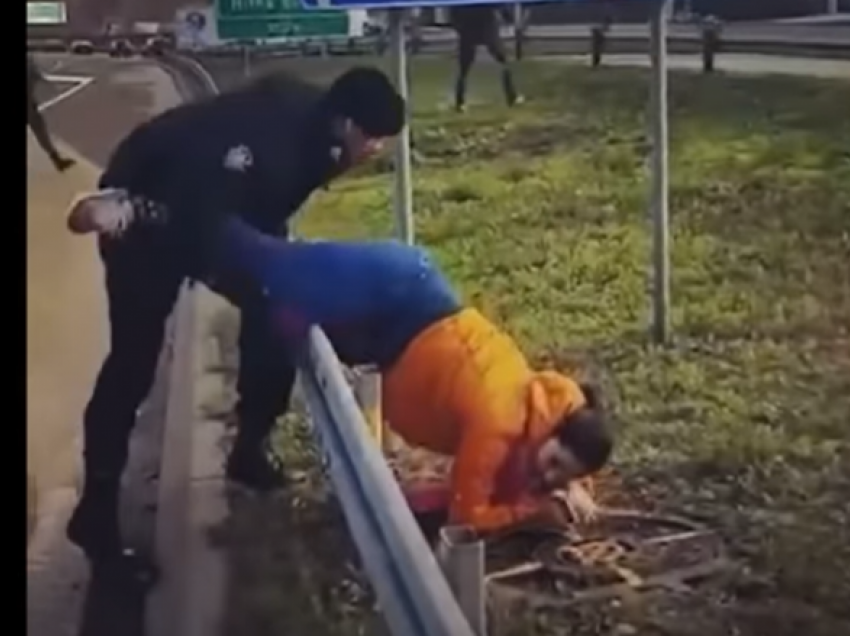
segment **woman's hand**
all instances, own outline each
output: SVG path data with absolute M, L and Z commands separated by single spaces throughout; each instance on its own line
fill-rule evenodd
M 589 492 L 579 483 L 572 482 L 566 491 L 560 491 L 552 495 L 552 500 L 565 510 L 563 511 L 572 523 L 585 524 L 592 523 L 598 519 L 600 509 Z

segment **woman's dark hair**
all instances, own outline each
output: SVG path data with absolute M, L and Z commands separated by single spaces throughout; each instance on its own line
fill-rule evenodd
M 326 95 L 327 102 L 334 113 L 350 119 L 367 135 L 374 138 L 395 136 L 401 131 L 405 123 L 406 107 L 404 99 L 400 96 L 387 76 L 377 68 L 367 67 L 355 67 L 343 73 L 331 85 Z
M 585 398 L 587 405 L 587 407 L 594 410 L 603 408 L 597 389 L 591 385 L 582 382 L 579 386 Z
M 560 444 L 570 449 L 590 473 L 595 472 L 605 466 L 613 451 L 614 441 L 603 409 L 600 403 L 598 393 L 593 387 L 586 385 L 580 385 L 586 400 L 586 405 L 567 416 L 558 424 L 554 434 Z

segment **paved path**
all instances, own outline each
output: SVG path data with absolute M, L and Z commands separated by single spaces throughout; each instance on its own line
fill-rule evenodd
M 105 299 L 100 285 L 101 269 L 94 242 L 74 238 L 65 227 L 64 210 L 75 193 L 93 187 L 99 172 L 83 159 L 65 174 L 57 174 L 46 157 L 28 133 L 27 162 L 27 357 L 28 455 L 30 470 L 36 474 L 39 493 L 54 487 L 71 485 L 77 452 L 74 442 L 79 429 L 78 418 L 84 406 L 105 350 L 108 330 L 105 318 Z
M 78 165 L 63 174 L 58 174 L 28 133 L 27 164 L 27 452 L 29 484 L 28 523 L 38 517 L 39 525 L 28 548 L 28 634 L 73 635 L 88 572 L 79 554 L 66 550 L 62 530 L 75 496 L 76 467 L 79 455 L 79 420 L 106 348 L 105 298 L 100 285 L 101 268 L 94 243 L 73 237 L 65 227 L 64 210 L 76 192 L 93 187 L 99 171 L 78 156 Z M 52 571 L 48 583 L 41 574 L 48 568 Z
M 47 110 L 46 117 L 55 133 L 96 165 L 104 165 L 116 145 L 135 125 L 148 119 L 154 114 L 178 104 L 173 84 L 167 74 L 146 60 L 115 60 L 105 57 L 75 57 L 66 56 L 38 56 L 38 62 L 45 68 L 59 65 L 61 75 L 95 78 L 85 90 Z
M 28 210 L 30 264 L 28 268 L 30 383 L 31 471 L 44 483 L 41 512 L 28 551 L 28 635 L 33 636 L 208 636 L 218 633 L 225 578 L 223 556 L 209 544 L 209 528 L 218 525 L 227 512 L 222 476 L 222 426 L 214 421 L 195 427 L 194 377 L 206 363 L 197 357 L 209 348 L 193 341 L 206 335 L 195 328 L 194 302 L 180 302 L 161 358 L 159 379 L 141 409 L 133 437 L 130 464 L 126 470 L 122 520 L 126 538 L 140 549 L 154 549 L 165 568 L 153 594 L 120 594 L 88 581 L 88 568 L 80 555 L 64 538 L 64 525 L 77 496 L 72 482 L 79 450 L 76 438 L 79 420 L 103 354 L 108 327 L 101 285 L 102 273 L 93 241 L 71 236 L 65 228 L 63 211 L 76 191 L 92 187 L 98 171 L 92 164 L 104 164 L 115 145 L 134 125 L 179 102 L 171 77 L 148 62 L 62 56 L 46 60 L 44 67 L 70 75 L 94 78 L 89 86 L 45 111 L 51 130 L 93 163 L 81 159 L 80 168 L 60 178 L 49 170 L 46 159 L 33 150 L 29 157 L 28 180 L 30 203 L 38 208 Z M 202 294 L 199 304 L 202 321 L 219 307 L 209 294 Z M 43 400 L 45 394 L 58 395 L 61 388 L 72 398 Z M 54 470 L 62 476 L 48 482 L 43 475 Z M 49 408 L 49 417 L 38 408 Z
M 850 79 L 850 60 L 809 59 L 751 54 L 721 54 L 716 57 L 715 70 L 744 74 L 760 75 L 777 74 L 816 77 L 831 79 Z M 648 55 L 626 54 L 610 54 L 603 57 L 603 66 L 648 66 L 650 62 Z M 703 65 L 699 55 L 689 55 L 669 54 L 668 59 L 669 68 L 676 70 L 688 70 L 701 71 Z M 587 56 L 564 56 L 558 59 L 577 62 L 587 59 Z M 557 59 L 552 56 L 546 60 Z
M 64 212 L 75 193 L 92 188 L 102 166 L 117 142 L 137 124 L 179 101 L 169 75 L 145 61 L 119 62 L 107 59 L 78 61 L 68 57 L 61 69 L 70 75 L 94 78 L 88 86 L 44 111 L 52 132 L 79 152 L 77 166 L 64 175 L 55 174 L 33 141 L 28 141 L 27 277 L 28 299 L 28 469 L 38 521 L 28 546 L 28 635 L 35 636 L 137 636 L 144 628 L 145 596 L 116 595 L 107 589 L 88 589 L 88 569 L 82 556 L 64 539 L 64 527 L 77 495 L 75 486 L 79 452 L 78 435 L 83 412 L 106 349 L 109 330 L 102 280 L 103 273 L 94 240 L 72 236 L 66 229 Z M 163 392 L 168 383 L 159 382 L 141 410 L 133 441 L 133 460 L 128 467 L 124 502 L 127 537 L 135 543 L 151 544 L 153 540 L 164 403 Z
M 786 23 L 770 21 L 760 22 L 731 22 L 724 24 L 722 33 L 724 39 L 730 42 L 750 41 L 755 42 L 787 42 L 812 45 L 823 44 L 850 45 L 850 24 L 844 22 L 821 24 Z M 559 40 L 575 40 L 588 38 L 592 24 L 563 24 L 561 25 L 531 25 L 526 30 L 527 36 L 532 39 Z M 608 36 L 615 39 L 643 39 L 649 36 L 649 22 L 642 23 L 613 23 Z M 667 25 L 669 38 L 698 41 L 701 31 L 697 24 L 672 22 Z M 424 40 L 429 43 L 452 42 L 456 37 L 452 29 L 425 27 L 420 32 Z M 512 37 L 513 30 L 510 26 L 502 29 L 502 37 Z
M 80 152 L 78 165 L 65 174 L 57 174 L 32 138 L 28 136 L 27 284 L 28 290 L 28 456 L 38 492 L 69 485 L 79 449 L 73 442 L 79 429 L 79 420 L 106 347 L 108 326 L 101 282 L 102 271 L 93 241 L 73 238 L 65 229 L 64 209 L 77 192 L 93 187 L 101 166 L 119 139 L 138 123 L 178 102 L 169 76 L 147 63 L 120 64 L 108 59 L 79 61 L 66 57 L 62 69 L 73 75 L 95 78 L 89 86 L 44 111 L 52 132 Z M 41 97 L 51 92 L 47 86 Z

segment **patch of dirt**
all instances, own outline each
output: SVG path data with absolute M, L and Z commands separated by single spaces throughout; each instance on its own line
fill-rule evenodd
M 634 512 L 609 510 L 608 515 L 593 526 L 560 530 L 556 528 L 526 529 L 517 535 L 491 540 L 488 544 L 488 578 L 494 598 L 520 599 L 538 608 L 560 608 L 608 599 L 630 599 L 659 589 L 678 591 L 690 590 L 730 569 L 732 563 L 726 556 L 722 540 L 711 530 L 683 519 L 661 517 Z

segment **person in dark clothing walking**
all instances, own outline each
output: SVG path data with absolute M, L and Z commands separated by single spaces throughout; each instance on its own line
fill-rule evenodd
M 500 65 L 503 90 L 508 104 L 512 106 L 522 102 L 523 98 L 517 91 L 509 64 L 507 54 L 501 38 L 500 30 L 501 22 L 499 6 L 487 4 L 454 7 L 450 11 L 451 22 L 458 35 L 458 74 L 455 87 L 455 107 L 459 112 L 465 110 L 466 84 L 469 73 L 475 61 L 478 46 L 484 46 L 492 58 Z
M 276 418 L 286 410 L 295 379 L 294 352 L 283 350 L 270 335 L 263 292 L 239 281 L 210 280 L 207 272 L 210 238 L 221 220 L 235 214 L 263 233 L 286 235 L 287 221 L 317 188 L 379 151 L 384 140 L 396 135 L 404 125 L 406 106 L 385 75 L 374 68 L 355 68 L 341 75 L 325 90 L 289 76 L 268 77 L 242 89 L 174 108 L 135 129 L 119 144 L 99 182 L 100 192 L 79 199 L 71 209 L 90 208 L 91 214 L 71 214 L 71 231 L 85 232 L 87 228 L 74 226 L 73 218 L 95 218 L 110 229 L 99 241 L 105 267 L 111 329 L 111 350 L 102 368 L 84 417 L 85 488 L 67 529 L 70 540 L 83 549 L 94 564 L 122 565 L 138 572 L 146 567 L 123 549 L 118 526 L 119 481 L 127 460 L 129 439 L 138 408 L 152 384 L 168 317 L 184 279 L 202 281 L 237 304 L 242 312 L 237 414 L 239 429 L 225 469 L 229 480 L 257 491 L 270 491 L 286 483 L 282 468 L 266 444 Z
M 43 78 L 32 57 L 27 54 L 27 125 L 33 133 L 39 145 L 50 159 L 57 171 L 63 172 L 74 165 L 74 161 L 61 155 L 51 139 L 46 123 L 40 111 L 35 95 L 36 86 Z

